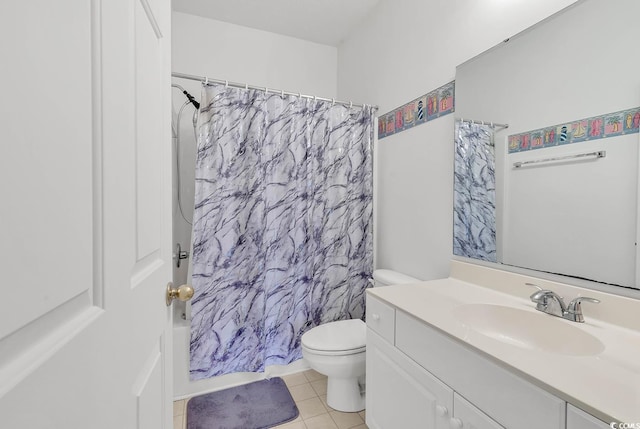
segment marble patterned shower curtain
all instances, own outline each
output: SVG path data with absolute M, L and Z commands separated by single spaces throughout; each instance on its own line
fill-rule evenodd
M 496 218 L 495 195 L 495 160 L 494 131 L 492 126 L 456 121 L 455 130 L 454 204 L 454 255 L 461 256 L 493 262 L 497 262 L 496 253 Z
M 199 121 L 199 138 L 196 165 L 196 191 L 194 216 L 193 285 L 196 291 L 192 303 L 191 338 L 191 379 L 201 379 L 233 372 L 256 372 L 268 365 L 291 363 L 301 357 L 300 336 L 309 329 L 330 321 L 364 317 L 364 293 L 372 272 L 372 109 L 348 107 L 323 101 L 214 84 L 204 86 Z

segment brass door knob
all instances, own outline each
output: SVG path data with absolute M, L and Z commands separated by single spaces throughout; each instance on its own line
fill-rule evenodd
M 177 299 L 181 301 L 187 301 L 191 299 L 194 294 L 194 290 L 192 286 L 185 284 L 177 288 L 173 288 L 173 283 L 169 282 L 166 289 L 166 302 L 167 306 L 170 306 L 173 300 Z

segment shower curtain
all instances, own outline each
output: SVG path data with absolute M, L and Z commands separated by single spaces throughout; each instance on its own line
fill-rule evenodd
M 204 84 L 199 121 L 194 220 L 193 283 L 196 292 L 192 302 L 191 339 L 191 378 L 195 380 L 235 372 L 262 372 L 267 365 L 291 363 L 301 357 L 300 339 L 302 334 L 313 327 L 330 321 L 363 317 L 366 288 L 372 273 L 372 107 L 356 108 L 302 97 L 208 84 Z
M 454 255 L 461 256 L 493 262 L 497 262 L 496 251 L 496 218 L 495 195 L 495 157 L 494 130 L 492 126 L 488 125 L 456 121 L 455 129 L 454 206 L 454 236 L 453 251 Z

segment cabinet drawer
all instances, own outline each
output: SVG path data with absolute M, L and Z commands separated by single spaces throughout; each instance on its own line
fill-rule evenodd
M 366 310 L 366 319 L 367 327 L 376 332 L 391 344 L 394 344 L 395 334 L 395 309 L 379 300 L 367 293 Z
M 521 378 L 478 352 L 432 327 L 398 310 L 396 317 L 396 346 L 415 361 L 436 376 L 498 423 L 507 428 L 530 429 L 564 429 L 566 418 L 566 402 Z

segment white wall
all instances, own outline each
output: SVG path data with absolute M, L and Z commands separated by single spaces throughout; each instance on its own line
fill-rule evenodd
M 187 14 L 174 12 L 172 16 L 172 71 L 176 72 L 226 80 L 328 98 L 337 98 L 337 48 Z M 184 111 L 180 127 L 181 145 L 181 196 L 185 217 L 190 221 L 192 217 L 195 149 L 196 145 L 191 119 L 194 110 L 190 105 Z M 174 239 L 189 251 L 191 227 L 183 220 L 178 211 L 174 209 Z M 200 82 L 174 78 L 173 82 L 182 86 L 199 100 L 201 86 Z M 173 89 L 173 111 L 177 112 L 186 99 L 178 89 Z M 186 282 L 187 264 L 184 260 L 175 282 Z
M 381 115 L 454 79 L 456 66 L 576 1 L 574 0 L 486 0 L 481 2 L 468 0 L 380 0 L 378 6 L 338 49 L 338 98 L 380 105 Z M 377 266 L 397 270 L 425 280 L 448 276 L 452 248 L 453 138 L 453 114 L 378 141 L 376 150 L 377 178 L 376 242 Z
M 285 36 L 186 14 L 174 12 L 173 17 L 172 63 L 174 72 L 202 75 L 206 75 L 213 78 L 223 79 L 331 98 L 337 94 L 337 48 Z

